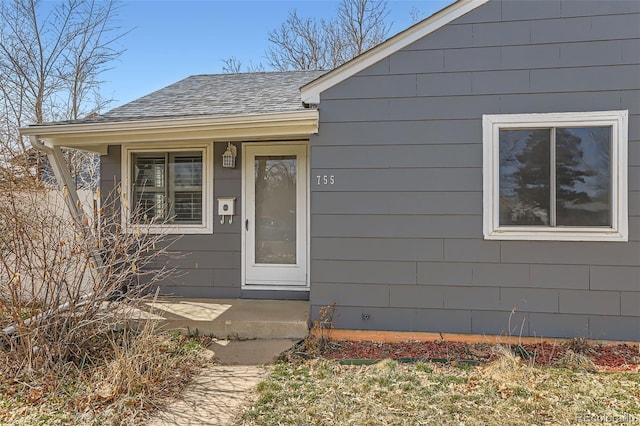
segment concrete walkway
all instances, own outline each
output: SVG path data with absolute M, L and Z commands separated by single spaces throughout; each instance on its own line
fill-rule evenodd
M 154 416 L 148 424 L 152 426 L 184 426 L 233 425 L 238 423 L 243 410 L 257 398 L 256 387 L 269 374 L 270 366 L 282 352 L 286 351 L 307 335 L 308 301 L 298 301 L 218 299 L 187 299 L 177 298 L 158 300 L 150 305 L 150 314 L 161 321 L 162 329 L 213 335 L 219 338 L 207 349 L 212 365 L 204 369 L 175 400 L 167 401 L 168 405 Z
M 233 425 L 237 423 L 243 408 L 255 400 L 257 395 L 255 391 L 257 384 L 266 378 L 270 367 L 258 366 L 211 366 L 203 371 L 185 390 L 178 400 L 172 403 L 164 410 L 160 412 L 150 421 L 149 426 L 180 426 Z
M 154 426 L 237 425 L 241 411 L 254 401 L 257 395 L 256 390 L 258 383 L 265 379 L 270 370 L 270 366 L 280 354 L 296 344 L 299 340 L 275 339 L 267 340 L 229 341 L 217 341 L 209 347 L 207 356 L 215 363 L 224 365 L 212 365 L 203 370 L 187 387 L 181 395 L 164 409 L 157 413 L 148 425 Z

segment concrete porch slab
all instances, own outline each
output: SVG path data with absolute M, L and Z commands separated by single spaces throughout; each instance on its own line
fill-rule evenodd
M 309 301 L 283 300 L 226 299 L 172 298 L 164 297 L 147 303 L 148 311 L 155 316 L 161 317 L 160 326 L 162 330 L 175 330 L 185 333 L 198 333 L 212 336 L 222 339 L 303 339 L 308 333 Z
M 216 364 L 225 365 L 266 365 L 274 363 L 282 353 L 289 350 L 298 343 L 301 339 L 258 339 L 254 340 L 226 341 L 215 341 L 207 348 L 213 352 L 213 359 Z

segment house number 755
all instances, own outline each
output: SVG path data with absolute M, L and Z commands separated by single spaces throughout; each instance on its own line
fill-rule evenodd
M 335 181 L 335 179 L 334 175 L 318 175 L 317 177 L 316 175 L 317 184 L 320 185 L 334 185 Z

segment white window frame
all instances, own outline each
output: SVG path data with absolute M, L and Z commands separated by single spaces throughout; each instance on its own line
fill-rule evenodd
M 610 111 L 528 114 L 505 114 L 483 115 L 483 237 L 488 240 L 539 240 L 562 241 L 628 241 L 628 114 L 627 110 Z M 556 227 L 534 226 L 499 226 L 499 133 L 500 129 L 526 129 L 564 127 L 595 127 L 598 126 L 612 126 L 611 153 L 611 213 L 612 227 Z
M 213 155 L 214 149 L 213 142 L 174 141 L 169 143 L 142 143 L 122 144 L 121 149 L 121 171 L 123 191 L 123 195 L 129 206 L 133 206 L 133 193 L 131 185 L 134 179 L 131 175 L 133 168 L 132 160 L 134 153 L 200 152 L 202 152 L 203 166 L 203 180 L 202 184 L 203 198 L 203 210 L 202 217 L 204 221 L 200 224 L 162 224 L 138 225 L 146 231 L 152 233 L 183 234 L 213 234 L 214 205 L 213 182 L 214 178 L 213 169 Z M 130 209 L 123 205 L 121 210 L 126 231 L 130 232 L 134 231 L 130 221 Z

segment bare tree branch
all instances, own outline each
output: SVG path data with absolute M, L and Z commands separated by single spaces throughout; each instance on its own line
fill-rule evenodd
M 295 10 L 290 13 L 286 21 L 278 28 L 271 31 L 268 36 L 270 47 L 265 51 L 269 65 L 277 70 L 320 70 L 334 68 L 360 54 L 383 41 L 387 36 L 390 26 L 386 21 L 388 15 L 387 2 L 383 0 L 342 0 L 338 8 L 336 19 L 327 21 L 300 17 Z
M 76 120 L 107 105 L 109 101 L 99 96 L 100 76 L 123 52 L 118 43 L 125 34 L 114 23 L 118 12 L 116 0 L 65 0 L 54 2 L 46 2 L 39 0 L 5 0 L 0 3 L 0 112 L 3 118 L 0 129 L 0 140 L 3 157 L 0 166 L 5 167 L 10 158 L 16 168 L 23 158 L 23 174 L 28 175 L 35 166 L 29 162 L 36 159 L 35 171 L 39 179 L 41 157 L 34 154 L 20 138 L 17 129 L 27 124 L 64 120 Z
M 222 60 L 223 63 L 222 70 L 223 73 L 240 73 L 242 68 L 242 62 L 232 55 L 231 57 Z
M 338 21 L 345 37 L 345 61 L 359 55 L 365 51 L 384 41 L 390 29 L 390 25 L 385 22 L 389 14 L 386 1 L 364 0 L 343 0 L 338 9 Z
M 243 69 L 242 65 L 242 61 L 233 56 L 220 60 L 223 62 L 222 73 L 230 73 L 253 72 L 263 72 L 266 70 L 261 62 L 255 65 L 251 62 Z

